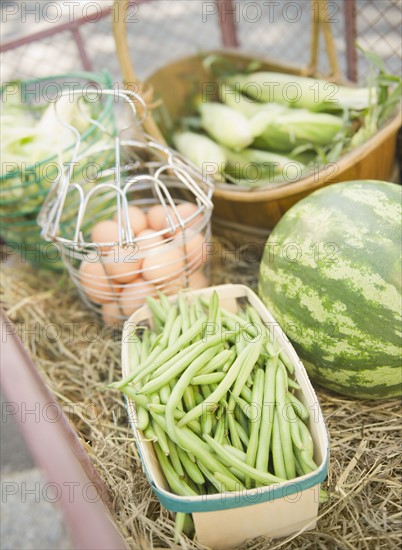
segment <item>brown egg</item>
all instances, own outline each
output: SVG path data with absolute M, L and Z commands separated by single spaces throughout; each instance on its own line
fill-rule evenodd
M 164 242 L 163 236 L 158 235 L 156 231 L 150 229 L 146 229 L 137 235 L 137 242 L 139 254 L 140 256 L 148 251 L 152 251 L 155 247 L 157 245 Z
M 106 325 L 118 325 L 121 321 L 122 313 L 117 302 L 113 301 L 108 303 L 103 304 L 101 309 L 103 321 Z
M 185 227 L 188 228 L 196 224 L 201 223 L 202 219 L 202 214 L 200 214 L 190 221 L 189 220 L 190 217 L 200 210 L 199 206 L 193 203 L 187 202 L 183 202 L 176 207 L 179 215 L 185 224 Z
M 205 241 L 203 235 L 188 228 L 185 232 L 180 232 L 175 236 L 173 240 L 178 246 L 182 244 L 185 255 L 186 268 L 192 271 L 198 269 L 207 258 L 204 248 Z
M 128 284 L 121 292 L 119 300 L 120 306 L 124 315 L 128 317 L 145 303 L 147 296 L 155 295 L 155 289 L 153 285 L 141 278 L 139 278 L 132 284 Z
M 130 225 L 133 232 L 135 237 L 136 236 L 143 231 L 148 227 L 147 215 L 142 209 L 138 207 L 133 205 L 128 205 L 128 216 Z M 117 222 L 117 213 L 113 216 L 113 220 Z M 121 218 L 123 224 L 123 219 L 123 209 L 121 209 Z
M 185 287 L 185 277 L 181 277 L 167 282 L 161 285 L 157 285 L 157 289 L 167 295 L 172 295 L 176 294 Z
M 153 230 L 158 232 L 166 228 L 171 225 L 168 221 L 165 208 L 159 204 L 153 206 L 148 210 L 147 214 L 148 224 L 149 228 Z M 173 222 L 175 222 L 175 217 L 172 208 L 169 206 L 166 207 L 170 214 L 172 218 Z
M 138 248 L 136 244 L 130 245 L 114 246 L 110 252 L 106 257 L 105 262 L 105 269 L 110 278 L 113 283 L 127 283 L 132 281 L 139 276 L 142 263 L 138 256 Z
M 204 273 L 200 271 L 197 271 L 193 273 L 188 277 L 189 288 L 194 289 L 199 289 L 204 288 L 208 286 L 208 280 Z
M 169 244 L 163 244 L 159 247 L 156 247 L 151 254 L 145 257 L 143 261 L 143 271 L 142 275 L 146 280 L 156 282 L 164 282 L 181 276 L 185 265 L 184 260 L 184 253 L 182 247 L 178 246 L 173 247 Z
M 108 302 L 113 299 L 112 289 L 102 263 L 101 263 L 99 259 L 92 261 L 86 259 L 81 262 L 79 270 L 79 278 L 82 288 L 90 300 L 96 303 L 100 304 Z
M 105 220 L 94 224 L 91 235 L 91 241 L 95 243 L 115 243 L 119 242 L 118 225 L 116 221 L 110 220 Z

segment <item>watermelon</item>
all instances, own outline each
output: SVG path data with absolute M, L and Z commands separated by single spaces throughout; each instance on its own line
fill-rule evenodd
M 346 396 L 378 399 L 400 396 L 402 387 L 401 336 L 402 323 L 401 270 L 402 231 L 401 186 L 392 183 L 362 180 L 333 184 L 311 194 L 293 206 L 283 217 L 272 232 L 265 246 L 259 273 L 259 295 L 293 344 L 313 381 Z

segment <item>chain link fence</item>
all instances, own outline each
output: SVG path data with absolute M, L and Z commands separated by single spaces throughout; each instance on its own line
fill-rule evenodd
M 108 69 L 117 82 L 120 76 L 112 31 L 112 17 L 120 16 L 109 9 L 112 3 L 108 1 L 83 2 L 78 10 L 75 2 L 62 1 L 54 2 L 17 2 L 3 0 L 1 4 L 3 49 L 9 40 L 21 38 L 39 30 L 43 35 L 28 43 L 16 43 L 15 47 L 2 52 L 1 78 L 3 82 L 18 78 L 38 77 L 75 71 L 89 65 L 95 70 Z M 202 0 L 156 0 L 132 3 L 127 13 L 127 28 L 129 45 L 134 66 L 140 78 L 145 78 L 159 68 L 178 58 L 198 52 L 221 47 L 221 35 L 215 2 Z M 276 1 L 232 0 L 239 47 L 247 53 L 254 53 L 299 66 L 309 64 L 312 20 L 317 6 L 316 0 Z M 401 40 L 400 31 L 402 20 L 400 0 L 355 0 L 356 24 L 356 40 L 364 48 L 375 52 L 384 58 L 387 69 L 396 74 L 401 73 Z M 341 73 L 347 74 L 345 25 L 345 3 L 353 0 L 329 0 L 328 18 L 331 23 Z M 359 83 L 363 83 L 368 75 L 367 62 L 359 51 L 357 55 L 357 74 Z M 318 69 L 323 74 L 329 73 L 324 45 L 321 41 Z M 81 18 L 81 22 L 73 28 L 67 27 Z M 225 16 L 232 16 L 229 9 Z

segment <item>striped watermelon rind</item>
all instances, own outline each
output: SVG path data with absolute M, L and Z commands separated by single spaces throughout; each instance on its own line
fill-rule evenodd
M 307 369 L 311 378 L 323 386 L 349 396 L 360 398 L 390 398 L 402 395 L 401 339 L 402 333 L 401 262 L 401 187 L 392 183 L 373 181 L 354 181 L 331 185 L 313 193 L 292 207 L 275 227 L 267 242 L 260 268 L 259 283 L 260 296 L 289 337 Z

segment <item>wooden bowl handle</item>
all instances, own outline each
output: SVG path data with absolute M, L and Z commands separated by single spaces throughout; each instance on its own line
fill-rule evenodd
M 148 108 L 146 117 L 143 124 L 144 129 L 146 133 L 159 142 L 165 144 L 165 140 L 153 118 L 151 111 L 151 107 L 153 96 L 153 92 L 152 88 L 143 84 L 137 77 L 134 71 L 130 56 L 127 37 L 126 21 L 129 3 L 129 0 L 114 0 L 112 12 L 112 26 L 117 55 L 120 67 L 123 77 L 123 83 L 125 88 L 139 93 L 144 100 Z M 140 116 L 142 115 L 140 102 L 136 106 Z
M 332 33 L 327 0 L 314 0 L 312 14 L 312 23 L 311 46 L 309 70 L 310 74 L 316 74 L 318 62 L 319 44 L 319 36 L 321 31 L 324 37 L 326 52 L 330 68 L 330 78 L 337 81 L 340 77 L 340 70 L 336 52 L 336 49 Z

